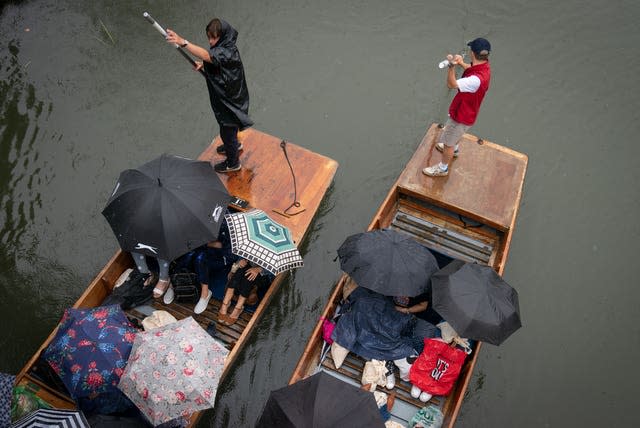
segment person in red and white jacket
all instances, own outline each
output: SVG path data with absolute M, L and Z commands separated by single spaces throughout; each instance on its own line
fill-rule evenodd
M 489 41 L 483 38 L 476 38 L 467 44 L 470 48 L 471 64 L 464 63 L 462 55 L 448 55 L 449 67 L 447 74 L 447 86 L 452 89 L 458 89 L 458 92 L 452 101 L 449 110 L 449 117 L 435 147 L 443 153 L 441 162 L 423 169 L 423 173 L 431 177 L 448 176 L 450 161 L 459 154 L 459 142 L 462 137 L 475 122 L 483 99 L 489 87 L 491 71 L 488 58 L 491 48 Z M 455 69 L 456 65 L 464 69 L 461 79 L 456 79 Z

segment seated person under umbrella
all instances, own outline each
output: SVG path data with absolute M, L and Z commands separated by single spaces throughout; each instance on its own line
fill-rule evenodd
M 159 273 L 152 272 L 149 268 L 146 260 L 146 256 L 142 253 L 132 251 L 131 255 L 135 262 L 138 270 L 140 273 L 149 275 L 144 284 L 145 287 L 153 285 L 154 286 L 153 293 L 153 298 L 160 298 L 170 286 L 169 271 L 169 261 L 157 258 L 156 258 L 158 265 Z
M 407 314 L 411 314 L 434 325 L 436 325 L 442 321 L 442 317 L 436 312 L 430 304 L 431 300 L 431 287 L 429 287 L 428 291 L 419 295 L 414 297 L 402 296 L 398 296 L 392 297 L 397 311 Z
M 244 305 L 252 291 L 269 285 L 274 280 L 274 275 L 256 264 L 245 259 L 240 258 L 232 267 L 229 273 L 227 287 L 220 309 L 218 316 L 219 321 L 226 325 L 233 325 L 238 319 L 244 309 Z M 232 299 L 236 293 L 239 295 L 235 306 L 231 314 L 227 314 Z
M 194 308 L 194 313 L 199 314 L 205 311 L 213 294 L 210 288 L 211 280 L 217 272 L 228 269 L 239 257 L 232 253 L 227 224 L 223 221 L 217 240 L 208 243 L 178 258 L 173 264 L 173 271 L 179 271 L 183 269 L 196 273 L 201 287 L 200 298 Z M 166 292 L 163 300 L 165 304 L 169 304 L 174 301 L 175 295 L 174 291 L 171 286 Z
M 332 339 L 342 346 L 366 359 L 389 360 L 404 358 L 419 354 L 422 350 L 422 343 L 424 338 L 437 336 L 437 327 L 421 319 L 397 312 L 394 307 L 392 300 L 388 297 L 362 287 L 356 287 L 349 295 L 344 303 L 341 315 L 332 334 Z

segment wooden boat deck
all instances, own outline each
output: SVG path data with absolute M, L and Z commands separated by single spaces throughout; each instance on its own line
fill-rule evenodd
M 441 161 L 443 155 L 434 148 L 439 134 L 443 131 L 436 125 L 432 125 L 396 183 L 406 194 L 413 194 L 451 211 L 481 222 L 503 231 L 511 228 L 520 197 L 527 164 L 527 156 L 502 146 L 486 141 L 478 144 L 478 138 L 466 133 L 460 146 L 460 156 L 452 162 L 450 174 L 446 177 L 430 178 L 424 175 L 421 171 L 424 167 Z
M 446 258 L 491 265 L 500 275 L 504 271 L 520 202 L 528 159 L 525 155 L 486 141 L 480 146 L 476 137 L 465 134 L 460 156 L 454 163 L 448 177 L 426 177 L 421 171 L 425 166 L 440 161 L 442 155 L 434 148 L 440 128 L 435 124 L 430 127 L 421 143 L 374 216 L 367 230 L 391 228 L 406 234 Z M 294 383 L 321 369 L 349 383 L 359 384 L 365 360 L 350 353 L 341 369 L 336 369 L 329 355 L 321 362 L 322 338 L 322 321 L 318 321 L 289 382 Z M 443 427 L 453 427 L 458 414 L 482 345 L 479 341 L 467 359 L 451 393 L 446 397 L 433 397 L 429 402 L 440 407 L 444 415 Z M 404 424 L 425 404 L 410 397 L 410 384 L 401 380 L 396 372 L 395 403 L 391 418 Z M 346 290 L 354 285 L 345 273 L 338 282 L 322 314 L 323 318 L 331 319 Z
M 282 212 L 294 202 L 294 181 L 281 146 L 281 139 L 250 128 L 240 133 L 239 137 L 244 149 L 239 156 L 243 167 L 240 171 L 219 175 L 230 194 L 248 201 L 247 209 L 254 208 L 262 209 L 275 220 L 289 229 L 295 242 L 299 245 L 304 239 L 311 223 L 320 206 L 323 198 L 330 186 L 338 166 L 336 161 L 291 143 L 286 143 L 287 154 L 295 174 L 299 207 L 294 207 L 290 212 L 302 212 L 292 216 L 279 215 L 276 211 Z M 226 360 L 222 378 L 226 375 L 242 346 L 286 276 L 286 272 L 277 275 L 253 313 L 245 311 L 234 326 L 225 326 L 217 322 L 217 314 L 221 301 L 212 298 L 206 311 L 199 315 L 193 314 L 193 305 L 174 303 L 166 306 L 160 299 L 151 303 L 152 309 L 162 309 L 181 319 L 192 315 L 205 330 L 211 322 L 216 323 L 216 337 L 223 342 L 231 352 Z M 73 308 L 89 308 L 99 306 L 110 293 L 119 276 L 127 269 L 135 266 L 129 254 L 118 250 L 75 303 Z M 46 382 L 38 366 L 38 359 L 55 335 L 57 326 L 16 377 L 16 384 L 24 380 L 38 386 L 40 396 L 59 408 L 75 406 L 73 402 L 60 387 Z M 213 163 L 223 160 L 223 156 L 217 154 L 214 148 L 222 142 L 218 135 L 198 158 Z M 146 307 L 128 310 L 128 315 L 140 320 L 146 317 L 142 310 Z M 195 413 L 191 420 L 192 426 L 200 415 Z

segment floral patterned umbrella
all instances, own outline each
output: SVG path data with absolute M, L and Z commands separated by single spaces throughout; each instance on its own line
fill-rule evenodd
M 65 310 L 56 335 L 44 352 L 43 357 L 58 375 L 73 398 L 78 399 L 83 408 L 106 413 L 124 410 L 130 405 L 116 387 L 127 362 L 137 330 L 128 320 L 118 304 L 90 309 L 77 309 L 69 308 Z
M 191 316 L 184 319 L 137 335 L 133 347 L 128 364 L 118 386 L 155 426 L 181 416 L 186 417 L 197 411 L 213 407 L 218 385 L 224 366 L 225 359 L 229 353 L 222 343 L 211 337 Z

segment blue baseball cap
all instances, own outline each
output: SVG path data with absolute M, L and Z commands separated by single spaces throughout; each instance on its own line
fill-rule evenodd
M 491 46 L 488 40 L 481 38 L 477 38 L 467 43 L 467 44 L 475 54 L 484 55 L 488 54 L 491 50 Z

